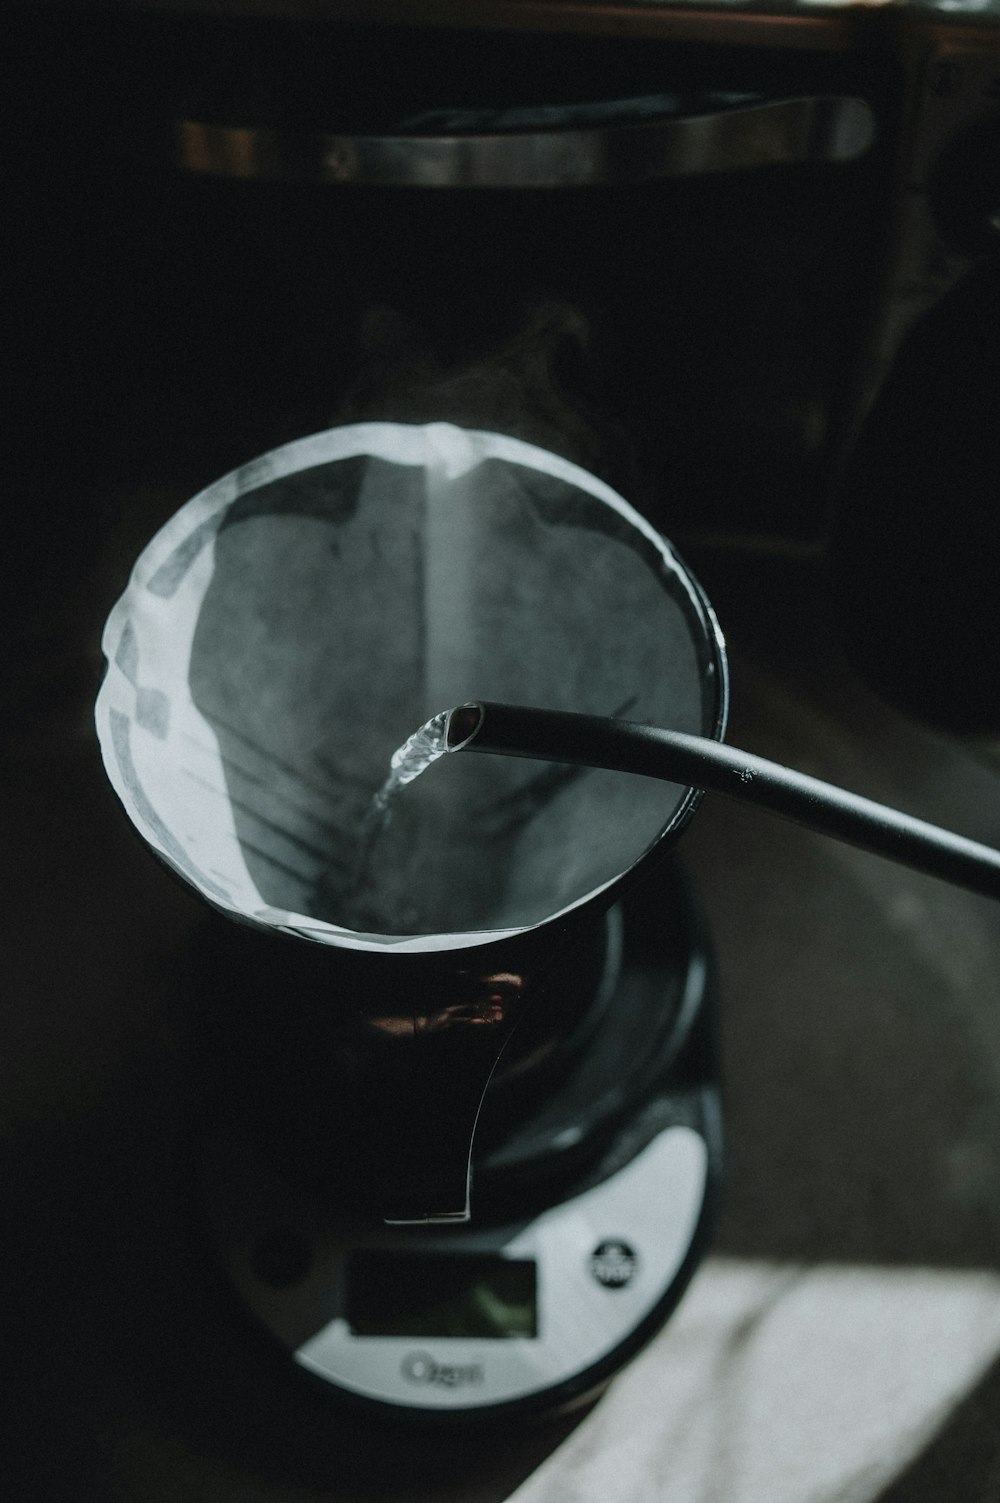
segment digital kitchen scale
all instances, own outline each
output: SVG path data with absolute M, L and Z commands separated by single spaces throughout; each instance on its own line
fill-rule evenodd
M 708 1241 L 715 1213 L 721 1164 L 721 1119 L 707 947 L 684 881 L 674 865 L 635 888 L 607 917 L 612 978 L 579 1025 L 585 1036 L 560 1084 L 526 1110 L 484 1102 L 474 1164 L 472 1220 L 464 1224 L 399 1227 L 333 1204 L 307 1175 L 293 1180 L 234 1117 L 215 1126 L 203 1162 L 202 1203 L 218 1259 L 242 1303 L 303 1371 L 326 1384 L 341 1400 L 402 1418 L 447 1421 L 566 1407 L 592 1396 L 659 1329 L 677 1302 Z
M 702 797 L 688 778 L 632 776 L 567 755 L 490 755 L 482 724 L 485 705 L 563 712 L 719 740 L 728 702 L 724 639 L 704 594 L 667 541 L 619 494 L 571 461 L 510 436 L 440 423 L 350 423 L 288 443 L 216 481 L 176 511 L 144 549 L 102 636 L 108 668 L 95 711 L 107 775 L 146 844 L 220 916 L 207 922 L 201 994 L 208 1073 L 204 1122 L 191 1124 L 201 1220 L 230 1287 L 279 1349 L 344 1402 L 431 1421 L 558 1407 L 594 1393 L 668 1315 L 707 1240 L 721 1156 L 707 948 L 671 849 Z M 454 745 L 443 733 L 457 708 L 480 710 L 473 732 Z

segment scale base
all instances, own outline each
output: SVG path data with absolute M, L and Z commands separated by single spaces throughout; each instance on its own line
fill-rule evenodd
M 325 1200 L 309 1184 L 292 1184 L 234 1121 L 215 1125 L 201 1159 L 200 1200 L 216 1257 L 241 1303 L 301 1369 L 326 1383 L 344 1401 L 413 1421 L 471 1420 L 567 1406 L 591 1396 L 664 1324 L 704 1251 L 713 1225 L 721 1166 L 721 1114 L 707 945 L 682 877 L 672 868 L 664 878 L 648 882 L 611 912 L 622 945 L 618 980 L 587 1044 L 556 1091 L 506 1128 L 503 1110 L 484 1103 L 481 1146 L 473 1171 L 473 1221 L 460 1226 L 390 1227 Z

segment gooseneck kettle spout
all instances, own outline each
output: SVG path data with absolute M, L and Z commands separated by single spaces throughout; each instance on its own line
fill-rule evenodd
M 448 750 L 503 754 L 642 775 L 734 797 L 866 850 L 989 897 L 1000 900 L 1000 851 L 823 781 L 713 739 L 600 716 L 477 701 L 451 710 L 445 735 Z

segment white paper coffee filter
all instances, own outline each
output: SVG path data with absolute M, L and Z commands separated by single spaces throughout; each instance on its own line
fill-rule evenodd
M 429 716 L 475 697 L 626 716 L 697 732 L 706 730 L 703 655 L 686 575 L 661 537 L 614 491 L 570 462 L 509 437 L 451 427 L 369 423 L 329 430 L 277 449 L 214 484 L 182 508 L 148 544 L 106 626 L 103 645 L 108 667 L 95 712 L 107 774 L 143 839 L 211 903 L 248 920 L 322 942 L 358 947 L 451 948 L 542 922 L 603 888 L 638 859 L 677 810 L 687 791 L 644 779 L 488 757 L 446 757 L 408 787 L 374 845 L 369 839 L 371 801 L 385 779 L 392 751 Z

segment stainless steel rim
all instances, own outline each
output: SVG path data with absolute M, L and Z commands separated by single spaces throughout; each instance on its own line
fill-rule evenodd
M 672 178 L 748 170 L 780 164 L 849 162 L 865 153 L 875 138 L 874 114 L 864 99 L 846 96 L 813 96 L 769 102 L 692 116 L 645 119 L 598 127 L 463 134 L 346 135 L 221 125 L 185 119 L 176 126 L 178 162 L 188 172 L 240 179 L 433 188 L 543 188 L 639 183 Z

